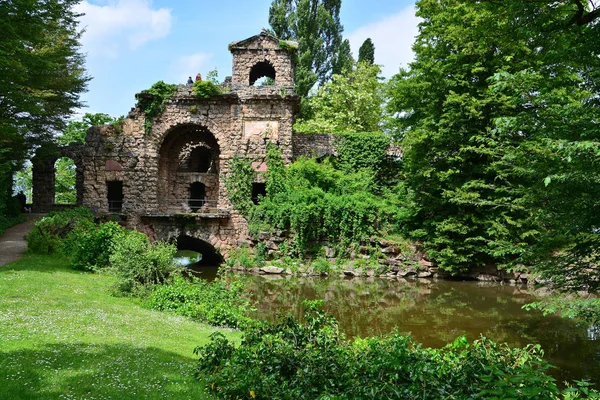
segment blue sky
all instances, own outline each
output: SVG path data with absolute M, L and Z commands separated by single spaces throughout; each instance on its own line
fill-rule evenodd
M 93 78 L 89 85 L 89 92 L 82 96 L 87 105 L 81 112 L 103 112 L 114 116 L 125 115 L 135 104 L 134 94 L 160 80 L 170 83 L 184 83 L 188 76 L 201 72 L 204 77 L 209 70 L 217 69 L 221 80 L 231 74 L 231 56 L 227 48 L 230 42 L 247 38 L 260 32 L 262 27 L 268 28 L 268 11 L 272 0 L 220 0 L 216 1 L 194 0 L 86 0 L 77 5 L 77 11 L 85 14 L 81 19 L 81 26 L 87 29 L 82 38 L 88 72 Z M 342 0 L 341 18 L 345 37 L 350 39 L 355 58 L 361 43 L 370 36 L 376 47 L 376 63 L 384 65 L 383 74 L 388 77 L 397 72 L 400 65 L 406 65 L 412 58 L 410 47 L 417 32 L 417 20 L 414 14 L 414 1 L 408 0 Z

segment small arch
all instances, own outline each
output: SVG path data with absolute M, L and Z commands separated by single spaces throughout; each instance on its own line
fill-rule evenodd
M 271 80 L 271 82 L 276 82 L 276 73 L 275 69 L 272 64 L 268 61 L 261 61 L 256 64 L 252 67 L 250 71 L 249 82 L 250 86 L 252 86 L 261 78 L 266 78 Z
M 68 157 L 61 157 L 56 160 L 54 164 L 54 204 L 76 204 L 77 199 L 76 178 L 76 166 L 74 160 Z
M 195 182 L 190 185 L 189 191 L 189 195 L 188 204 L 192 211 L 193 212 L 197 212 L 204 204 L 206 200 L 206 188 L 203 182 Z
M 201 260 L 194 265 L 204 267 L 217 267 L 223 263 L 223 258 L 215 247 L 214 247 L 209 243 L 203 240 L 189 236 L 184 235 L 177 237 L 176 244 L 178 250 L 190 250 L 202 254 Z

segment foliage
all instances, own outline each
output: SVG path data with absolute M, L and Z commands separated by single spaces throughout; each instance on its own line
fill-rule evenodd
M 192 87 L 192 91 L 195 96 L 199 98 L 210 98 L 210 97 L 222 94 L 221 88 L 210 80 L 199 80 L 195 81 Z
M 375 337 L 346 342 L 335 319 L 318 309 L 320 302 L 306 302 L 303 323 L 288 315 L 280 318 L 274 323 L 255 326 L 246 330 L 240 346 L 236 348 L 220 333 L 212 334 L 210 344 L 196 348 L 195 352 L 199 355 L 198 377 L 207 389 L 225 399 L 250 398 L 266 399 L 273 398 L 416 398 L 427 399 L 450 398 L 510 398 L 519 399 L 558 398 L 560 393 L 553 379 L 545 373 L 551 367 L 542 360 L 543 352 L 539 346 L 528 346 L 522 349 L 512 349 L 483 338 L 472 343 L 461 337 L 442 349 L 423 348 L 409 338 L 397 334 L 381 337 Z
M 149 90 L 144 90 L 140 93 L 136 94 L 137 101 L 138 101 L 137 105 L 145 115 L 145 121 L 144 123 L 146 134 L 148 134 L 152 127 L 152 123 L 153 119 L 163 112 L 165 108 L 165 103 L 176 93 L 177 85 L 173 84 L 167 84 L 162 81 L 157 81 Z
M 164 285 L 155 285 L 147 298 L 146 303 L 149 307 L 161 311 L 168 311 L 213 325 L 237 328 L 246 325 L 249 321 L 247 314 L 250 309 L 249 301 L 242 297 L 244 290 L 244 285 L 240 280 L 220 278 L 212 282 L 196 278 L 191 281 L 182 277 L 175 277 L 174 282 Z
M 273 0 L 269 10 L 269 22 L 276 36 L 284 40 L 292 40 L 297 42 L 299 55 L 295 71 L 295 92 L 305 98 L 316 83 L 323 84 L 335 73 L 341 73 L 352 61 L 349 51 L 349 42 L 342 38 L 343 27 L 340 22 L 339 15 L 342 0 L 325 1 L 319 0 Z
M 76 204 L 76 165 L 72 159 L 65 157 L 60 157 L 55 163 L 55 204 Z
M 383 105 L 384 101 L 384 84 L 377 78 L 381 71 L 379 66 L 366 63 L 359 63 L 343 75 L 333 75 L 332 80 L 321 85 L 317 90 L 316 94 L 303 101 L 302 108 L 302 116 L 294 126 L 295 131 L 305 133 L 335 133 L 347 131 L 363 131 L 367 132 L 380 130 L 384 121 Z
M 365 62 L 369 64 L 374 64 L 375 59 L 374 55 L 375 51 L 375 48 L 371 38 L 367 38 L 360 47 L 359 50 L 358 62 Z
M 390 193 L 379 196 L 373 193 L 374 186 L 372 173 L 363 171 L 350 173 L 337 170 L 330 164 L 318 164 L 315 160 L 301 159 L 291 165 L 285 172 L 279 184 L 273 185 L 277 190 L 267 188 L 267 195 L 258 206 L 252 208 L 249 217 L 250 231 L 255 234 L 265 223 L 276 229 L 290 230 L 294 234 L 296 253 L 303 252 L 309 245 L 311 241 L 328 240 L 332 243 L 340 243 L 358 242 L 363 238 L 369 237 L 389 227 L 391 230 L 396 211 L 393 205 L 396 201 L 396 196 Z M 272 177 L 268 176 L 267 185 Z
M 274 196 L 285 191 L 286 170 L 283 162 L 281 149 L 275 144 L 271 142 L 267 143 L 265 162 L 267 166 L 266 179 L 266 192 L 267 196 Z
M 244 269 L 248 269 L 258 267 L 261 262 L 262 254 L 257 257 L 253 256 L 248 248 L 244 247 L 239 247 L 234 249 L 229 252 L 229 256 L 226 262 L 226 266 L 230 268 L 235 268 L 240 267 Z
M 114 243 L 127 234 L 124 228 L 114 222 L 109 222 L 98 225 L 89 223 L 81 224 L 70 233 L 66 238 L 63 245 L 64 254 L 71 256 L 71 266 L 76 269 L 95 271 L 109 266 L 109 258 L 113 251 Z
M 600 328 L 600 299 L 596 298 L 576 298 L 561 296 L 553 296 L 544 300 L 527 304 L 522 307 L 528 310 L 539 310 L 545 315 L 559 314 L 564 317 L 581 321 L 594 327 Z
M 298 50 L 298 45 L 296 42 L 289 40 L 279 40 L 278 44 L 280 48 L 281 48 L 293 54 L 295 54 Z
M 397 115 L 397 126 L 402 142 L 407 186 L 414 197 L 412 216 L 406 222 L 407 231 L 413 239 L 422 241 L 427 252 L 443 269 L 453 272 L 479 265 L 508 263 L 523 255 L 539 235 L 531 210 L 525 207 L 526 188 L 533 183 L 515 171 L 508 170 L 503 163 L 522 143 L 526 135 L 492 129 L 496 118 L 513 113 L 514 106 L 495 91 L 490 90 L 490 79 L 499 71 L 515 71 L 532 66 L 530 45 L 521 37 L 509 39 L 521 23 L 522 14 L 507 15 L 501 10 L 505 2 L 462 2 L 423 0 L 417 3 L 417 14 L 422 20 L 414 49 L 416 57 L 409 70 L 403 71 L 392 79 L 390 113 Z
M 390 145 L 390 138 L 381 132 L 344 132 L 336 135 L 335 144 L 338 155 L 337 162 L 338 168 L 345 172 L 350 173 L 358 171 L 371 171 L 376 177 L 381 175 L 384 170 L 388 160 L 387 151 Z
M 118 118 L 114 118 L 107 114 L 103 113 L 87 113 L 79 120 L 70 120 L 65 129 L 60 136 L 57 137 L 57 143 L 63 145 L 67 145 L 74 142 L 81 143 L 85 143 L 86 135 L 89 128 L 109 124 L 117 124 L 120 120 L 122 124 L 123 117 Z
M 62 129 L 72 112 L 81 106 L 79 95 L 85 91 L 89 78 L 84 71 L 84 56 L 79 50 L 79 41 L 81 33 L 77 28 L 77 15 L 73 7 L 79 0 L 52 1 L 33 0 L 29 1 L 0 1 L 0 29 L 2 36 L 0 47 L 0 165 L 0 214 L 9 217 L 18 215 L 18 211 L 8 207 L 12 190 L 12 175 L 21 169 L 23 162 L 34 148 L 52 141 L 53 133 Z
M 253 204 L 252 201 L 252 184 L 256 174 L 251 164 L 250 160 L 233 155 L 235 156 L 228 162 L 229 172 L 225 178 L 225 186 L 226 186 L 229 198 L 234 207 L 244 216 L 248 215 L 249 211 Z
M 154 284 L 161 284 L 171 279 L 180 270 L 175 264 L 173 259 L 177 249 L 175 245 L 163 242 L 150 243 L 148 237 L 141 232 L 133 231 L 126 231 L 126 233 L 113 243 L 112 252 L 109 257 L 110 269 L 116 276 L 118 280 L 115 286 L 115 290 L 118 294 L 140 296 L 148 293 Z
M 26 236 L 28 252 L 36 254 L 52 254 L 60 251 L 64 240 L 70 232 L 82 225 L 91 223 L 93 220 L 93 216 L 89 209 L 83 207 L 57 212 L 50 212 L 47 216 L 36 222 L 32 231 Z

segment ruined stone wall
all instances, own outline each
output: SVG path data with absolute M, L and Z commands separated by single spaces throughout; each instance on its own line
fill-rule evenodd
M 293 138 L 293 150 L 294 160 L 301 156 L 310 157 L 320 157 L 332 155 L 336 156 L 337 154 L 334 144 L 334 135 L 326 134 L 306 134 L 294 133 Z

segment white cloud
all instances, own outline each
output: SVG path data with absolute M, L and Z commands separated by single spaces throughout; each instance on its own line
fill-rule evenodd
M 185 55 L 180 57 L 170 66 L 171 76 L 173 80 L 184 84 L 187 80 L 188 76 L 190 76 L 194 79 L 197 73 L 200 72 L 204 78 L 209 69 L 207 69 L 209 60 L 212 58 L 212 54 L 206 53 L 194 53 L 196 54 Z
M 124 47 L 134 50 L 149 41 L 163 37 L 169 34 L 173 20 L 170 8 L 152 9 L 152 0 L 110 0 L 107 5 L 95 5 L 86 0 L 73 7 L 76 12 L 86 14 L 81 17 L 81 24 L 86 30 L 82 38 L 83 48 L 91 56 L 100 56 L 117 57 Z
M 383 76 L 390 77 L 398 72 L 400 66 L 406 67 L 413 59 L 414 55 L 411 48 L 418 33 L 418 27 L 419 19 L 415 15 L 415 11 L 414 6 L 410 6 L 397 13 L 379 21 L 360 27 L 348 35 L 354 56 L 357 58 L 359 49 L 362 44 L 367 38 L 371 38 L 375 47 L 375 62 L 383 66 Z

